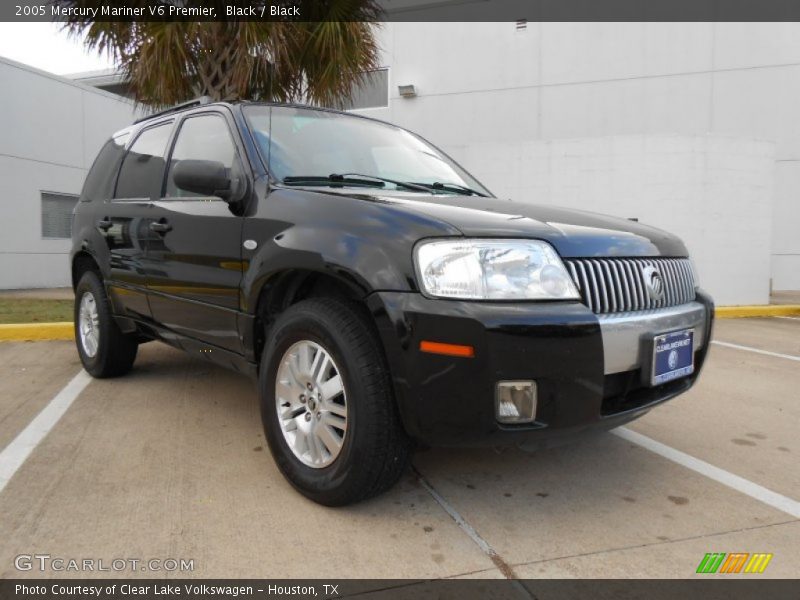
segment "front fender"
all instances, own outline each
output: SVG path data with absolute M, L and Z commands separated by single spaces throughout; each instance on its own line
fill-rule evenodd
M 246 246 L 256 244 L 257 248 L 251 251 L 245 249 L 242 310 L 254 315 L 262 289 L 279 274 L 294 269 L 317 272 L 332 276 L 349 286 L 361 298 L 375 291 L 417 291 L 413 265 L 412 250 L 415 243 L 425 237 L 460 235 L 458 230 L 447 224 L 399 210 L 390 204 L 305 190 L 291 190 L 279 188 L 260 200 L 254 214 L 246 218 L 243 227 L 243 241 Z

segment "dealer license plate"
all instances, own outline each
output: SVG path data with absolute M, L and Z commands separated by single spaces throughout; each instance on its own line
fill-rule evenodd
M 659 335 L 654 338 L 653 363 L 651 385 L 655 386 L 690 375 L 694 372 L 694 351 L 693 347 L 694 335 L 694 329 L 690 329 Z

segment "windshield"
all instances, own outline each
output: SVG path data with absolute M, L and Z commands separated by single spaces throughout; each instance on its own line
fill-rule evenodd
M 412 192 L 492 195 L 482 185 L 440 151 L 413 134 L 395 126 L 350 115 L 320 110 L 280 106 L 253 105 L 245 107 L 247 121 L 273 178 L 288 185 L 379 187 L 383 189 L 399 189 Z

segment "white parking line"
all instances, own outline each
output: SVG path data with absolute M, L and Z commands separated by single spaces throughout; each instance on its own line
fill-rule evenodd
M 749 496 L 759 501 L 796 518 L 800 518 L 800 502 L 782 495 L 734 474 L 624 427 L 616 428 L 612 433 L 627 441 L 631 442 L 726 486 Z
M 48 404 L 29 424 L 0 454 L 0 493 L 6 485 L 36 447 L 46 436 L 92 379 L 89 374 L 81 370 Z
M 800 356 L 785 354 L 762 350 L 761 349 L 715 340 L 710 343 L 722 346 L 751 352 L 769 356 L 787 359 L 800 362 Z

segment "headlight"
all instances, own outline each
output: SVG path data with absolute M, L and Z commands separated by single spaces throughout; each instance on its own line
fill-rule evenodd
M 449 298 L 487 300 L 524 300 L 579 299 L 578 291 L 555 250 L 546 242 L 531 240 L 451 239 L 422 242 L 415 248 L 415 260 L 422 290 L 431 296 Z

